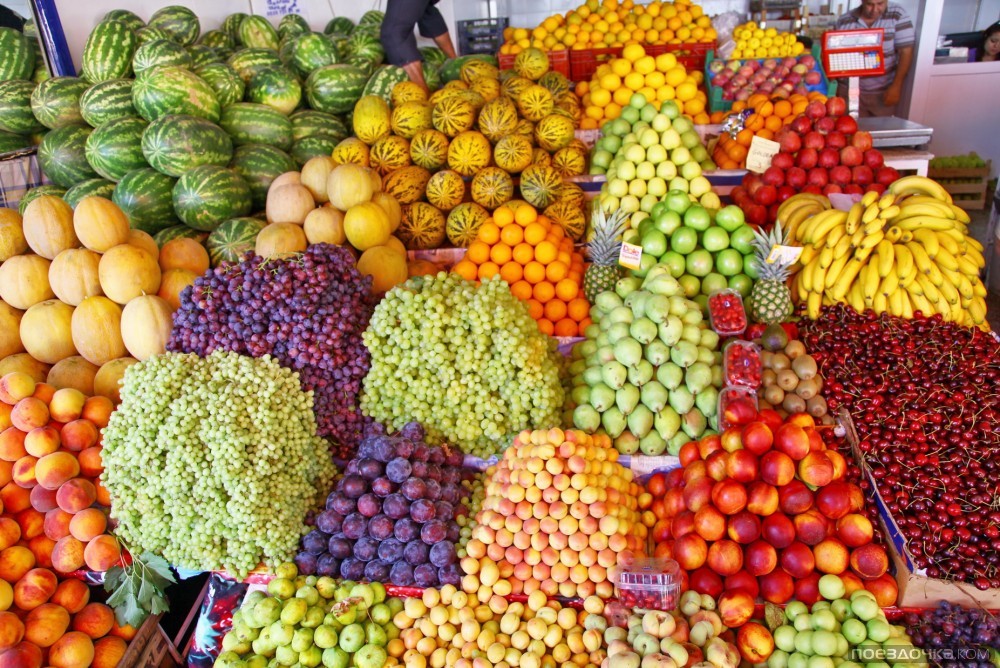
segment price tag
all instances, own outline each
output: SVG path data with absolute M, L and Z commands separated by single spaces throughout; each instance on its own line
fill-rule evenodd
M 677 457 L 668 455 L 660 456 L 648 456 L 632 455 L 630 461 L 630 468 L 636 476 L 642 476 L 650 474 L 656 471 L 665 471 L 680 467 L 680 463 Z
M 642 246 L 628 243 L 623 243 L 621 249 L 619 257 L 619 264 L 629 269 L 636 270 L 640 268 L 642 253 Z
M 765 261 L 769 264 L 774 264 L 780 261 L 783 264 L 790 265 L 795 263 L 799 258 L 803 251 L 803 247 L 798 247 L 779 245 L 774 245 Z
M 753 136 L 746 160 L 746 166 L 748 170 L 758 173 L 762 173 L 770 167 L 773 156 L 777 154 L 780 150 L 780 143 L 757 136 Z

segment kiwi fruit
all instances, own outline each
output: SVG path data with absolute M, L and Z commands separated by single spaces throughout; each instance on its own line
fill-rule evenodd
M 765 386 L 764 393 L 764 399 L 770 404 L 774 406 L 780 405 L 784 399 L 785 393 L 783 389 L 774 383 L 773 385 Z
M 776 384 L 777 380 L 777 375 L 775 371 L 769 368 L 765 368 L 762 373 L 762 386 L 766 388 L 767 387 Z
M 777 371 L 790 368 L 791 360 L 783 353 L 775 353 L 772 360 L 771 368 Z
M 792 340 L 784 347 L 784 352 L 790 359 L 794 360 L 799 357 L 806 354 L 806 350 L 804 344 L 799 340 Z
M 781 404 L 784 409 L 790 414 L 804 412 L 806 408 L 806 401 L 801 397 L 794 393 L 787 393 L 784 398 Z
M 795 390 L 800 381 L 797 375 L 790 369 L 782 369 L 776 373 L 776 384 L 785 392 Z
M 821 395 L 817 394 L 806 400 L 806 408 L 809 413 L 815 417 L 827 416 L 828 412 L 828 406 L 826 400 Z
M 811 355 L 805 354 L 791 360 L 791 368 L 800 379 L 807 380 L 816 377 L 818 370 L 817 363 Z
M 812 377 L 812 378 L 800 380 L 795 391 L 801 398 L 808 400 L 818 395 L 822 385 L 822 381 L 817 377 Z

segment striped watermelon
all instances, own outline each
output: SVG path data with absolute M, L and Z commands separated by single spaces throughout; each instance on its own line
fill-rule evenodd
M 340 141 L 332 137 L 319 135 L 306 137 L 297 141 L 292 145 L 291 152 L 291 156 L 300 167 L 313 157 L 325 156 L 329 157 L 339 142 Z
M 177 177 L 197 166 L 205 164 L 226 165 L 232 157 L 233 148 L 231 139 L 221 128 L 205 119 L 183 114 L 165 115 L 149 124 L 142 136 L 142 149 L 147 161 L 152 167 L 165 174 Z
M 211 231 L 221 223 L 231 218 L 245 216 L 251 212 L 252 201 L 250 189 L 245 180 L 233 169 L 204 164 L 183 174 L 174 187 L 172 195 L 175 212 L 184 223 L 197 230 Z
M 150 42 L 160 40 L 171 41 L 170 36 L 166 31 L 156 28 L 148 26 L 145 26 L 136 30 L 135 34 L 139 41 L 140 46 Z
M 249 83 L 254 74 L 265 69 L 284 66 L 276 51 L 257 48 L 244 48 L 231 55 L 227 62 L 238 74 L 245 84 Z
M 28 190 L 21 199 L 18 204 L 18 212 L 23 216 L 25 210 L 28 204 L 34 199 L 43 195 L 51 195 L 59 197 L 63 197 L 67 189 L 51 184 L 45 184 Z
M 81 57 L 82 77 L 91 83 L 97 83 L 108 80 L 129 77 L 132 73 L 132 60 L 139 43 L 133 29 L 123 22 L 115 20 L 105 20 L 96 26 L 88 38 Z
M 143 155 L 141 144 L 142 135 L 148 123 L 136 117 L 125 117 L 109 121 L 95 129 L 86 140 L 86 157 L 92 168 L 101 176 L 111 181 L 117 182 L 128 172 L 149 166 Z
M 221 108 L 224 108 L 243 99 L 245 92 L 245 84 L 232 67 L 223 63 L 212 63 L 196 70 L 196 72 L 214 91 Z
M 28 147 L 33 144 L 31 137 L 24 135 L 0 131 L 0 153 L 5 153 L 13 151 L 18 151 Z
M 202 35 L 198 43 L 218 50 L 232 50 L 235 46 L 235 42 L 231 36 L 226 32 L 222 30 L 211 30 Z
M 155 234 L 161 230 L 179 224 L 173 207 L 172 192 L 177 179 L 163 174 L 151 168 L 143 168 L 128 173 L 117 183 L 111 199 L 128 217 L 132 228 Z
M 200 44 L 194 44 L 186 48 L 191 58 L 191 68 L 195 70 L 198 68 L 214 63 L 219 63 L 223 61 L 216 49 Z
M 278 50 L 278 55 L 284 66 L 291 71 L 294 70 L 293 53 L 295 44 L 296 36 L 290 36 L 290 37 L 282 39 Z
M 200 34 L 200 24 L 197 15 L 191 10 L 186 7 L 174 5 L 165 7 L 155 12 L 149 19 L 148 26 L 161 29 L 170 35 L 171 39 L 184 46 L 194 44 Z
M 447 56 L 439 47 L 419 47 L 423 62 L 438 66 L 442 65 L 447 60 Z
M 246 13 L 238 12 L 227 16 L 220 27 L 222 31 L 229 35 L 233 42 L 234 46 L 239 46 L 241 43 L 239 35 L 239 27 L 244 19 L 248 16 Z
M 230 136 L 235 146 L 250 144 L 267 144 L 287 151 L 292 145 L 292 124 L 288 118 L 270 106 L 253 103 L 236 103 L 223 110 L 219 124 Z
M 305 138 L 315 136 L 329 137 L 338 141 L 350 136 L 351 132 L 341 119 L 335 115 L 313 110 L 302 110 L 291 115 L 290 120 L 292 124 L 293 141 L 299 141 Z
M 376 69 L 375 73 L 372 75 L 364 89 L 363 95 L 376 95 L 384 99 L 387 103 L 391 101 L 391 91 L 396 84 L 408 80 L 408 76 L 402 68 L 392 65 L 382 65 Z
M 224 262 L 240 262 L 247 253 L 254 251 L 257 234 L 266 226 L 266 222 L 253 217 L 241 217 L 227 220 L 216 227 L 209 235 L 205 243 L 210 259 L 212 267 L 218 267 Z
M 80 98 L 80 109 L 83 119 L 93 127 L 97 127 L 111 120 L 125 117 L 138 115 L 132 103 L 132 95 L 133 79 L 115 79 L 95 84 L 86 90 Z
M 31 96 L 35 86 L 32 82 L 13 79 L 0 82 L 0 130 L 17 134 L 29 134 L 44 131 L 45 127 L 37 121 L 32 111 L 31 104 Z
M 259 15 L 253 15 L 245 17 L 240 24 L 239 31 L 240 40 L 243 45 L 250 48 L 261 48 L 276 51 L 279 47 L 279 35 L 266 17 Z
M 186 69 L 178 67 L 160 67 L 137 79 L 133 87 L 133 103 L 139 115 L 149 122 L 168 114 L 182 114 L 201 117 L 216 123 L 220 116 L 220 105 L 211 86 L 200 77 Z
M 99 196 L 111 200 L 116 183 L 102 178 L 96 178 L 84 181 L 75 185 L 68 189 L 62 197 L 66 203 L 75 209 L 80 200 L 89 196 Z
M 355 25 L 349 18 L 342 16 L 333 18 L 329 21 L 324 29 L 324 33 L 329 35 L 334 33 L 348 35 L 354 29 Z
M 373 26 L 381 26 L 385 18 L 385 13 L 378 10 L 369 10 L 363 14 L 358 23 L 358 27 Z
M 296 170 L 297 166 L 294 161 L 287 153 L 275 147 L 261 144 L 247 144 L 236 148 L 230 166 L 245 179 L 251 190 L 253 205 L 253 210 L 264 210 L 268 188 L 273 180 L 283 173 Z
M 337 49 L 332 41 L 325 35 L 317 33 L 309 33 L 300 36 L 294 40 L 292 51 L 292 63 L 298 73 L 304 77 L 308 77 L 311 72 L 323 66 L 334 64 L 338 61 Z
M 300 14 L 286 14 L 280 20 L 277 31 L 280 38 L 284 39 L 289 37 L 293 37 L 310 32 L 311 29 L 307 21 Z
M 385 52 L 378 37 L 362 32 L 356 32 L 349 38 L 348 45 L 349 52 L 352 56 L 366 60 L 376 66 L 382 63 L 385 57 Z
M 348 42 L 349 38 L 347 36 L 334 34 L 329 36 L 334 45 L 337 55 L 337 62 L 342 62 L 349 56 L 348 47 Z
M 315 70 L 308 78 L 305 85 L 306 94 L 310 105 L 313 109 L 330 113 L 345 113 L 351 110 L 362 95 L 368 78 L 363 71 L 355 66 L 343 64 L 334 64 Z
M 74 77 L 54 77 L 38 85 L 34 90 L 31 96 L 31 108 L 37 120 L 47 128 L 55 129 L 84 122 L 80 109 L 79 100 L 84 91 L 88 88 L 89 84 L 81 79 Z
M 286 68 L 269 68 L 256 73 L 252 78 L 246 90 L 246 101 L 266 105 L 287 116 L 300 106 L 302 99 L 302 87 L 295 75 Z
M 103 17 L 102 21 L 115 20 L 124 23 L 130 30 L 135 31 L 144 27 L 145 23 L 137 14 L 125 9 L 112 9 Z
M 28 38 L 20 32 L 11 28 L 0 27 L 0 81 L 15 79 L 29 80 L 35 69 L 35 52 Z
M 144 43 L 136 50 L 132 60 L 132 67 L 137 78 L 148 71 L 158 67 L 172 66 L 186 68 L 191 68 L 193 62 L 190 53 L 182 46 L 167 39 L 158 39 Z
M 422 73 L 424 77 L 425 83 L 430 91 L 437 91 L 441 86 L 442 82 L 438 67 L 427 62 L 423 62 L 421 65 Z
M 194 229 L 186 225 L 181 224 L 166 228 L 153 235 L 157 245 L 161 247 L 171 240 L 182 238 L 191 238 L 196 240 L 200 243 L 207 237 L 206 233 Z
M 52 130 L 47 133 L 38 148 L 37 157 L 42 171 L 54 184 L 68 188 L 84 180 L 99 176 L 90 166 L 86 157 L 86 142 L 93 129 L 81 123 Z

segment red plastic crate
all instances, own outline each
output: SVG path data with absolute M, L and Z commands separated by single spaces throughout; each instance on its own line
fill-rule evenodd
M 573 50 L 569 51 L 570 63 L 570 79 L 574 82 L 589 81 L 600 64 L 606 61 L 620 56 L 622 52 L 622 47 L 612 47 L 603 49 L 589 49 Z
M 650 45 L 645 47 L 648 54 L 654 56 L 669 52 L 684 52 L 676 55 L 679 64 L 683 65 L 688 71 L 703 71 L 708 52 L 716 49 L 717 42 L 713 42 L 682 44 Z
M 547 52 L 550 70 L 561 73 L 568 78 L 571 78 L 571 61 L 568 49 L 552 51 Z M 499 66 L 501 70 L 512 69 L 516 55 L 510 54 L 499 54 L 498 57 Z
M 619 57 L 623 51 L 622 47 L 613 47 L 602 49 L 592 49 L 570 50 L 569 54 L 570 60 L 571 80 L 575 82 L 584 81 L 589 81 L 600 64 L 612 58 Z M 644 45 L 647 54 L 654 56 L 669 52 L 684 52 L 677 56 L 678 63 L 682 64 L 688 71 L 702 71 L 709 51 L 715 48 L 716 42 L 705 43 Z

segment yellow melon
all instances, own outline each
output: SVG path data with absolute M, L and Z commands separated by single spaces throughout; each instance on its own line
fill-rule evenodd
M 282 186 L 270 188 L 267 195 L 265 210 L 267 220 L 269 224 L 285 222 L 289 223 L 302 224 L 309 213 L 316 208 L 316 203 L 310 191 L 304 186 L 300 184 L 287 184 Z
M 309 244 L 302 226 L 292 223 L 275 223 L 265 227 L 258 233 L 255 243 L 255 254 L 265 258 L 272 258 L 281 257 L 305 251 Z
M 327 194 L 330 202 L 335 208 L 346 211 L 356 204 L 370 201 L 373 195 L 377 190 L 368 169 L 354 164 L 348 163 L 336 166 L 329 174 L 327 185 Z
M 71 330 L 74 345 L 81 356 L 94 364 L 99 366 L 113 359 L 124 356 L 126 352 L 121 336 L 121 306 L 104 296 L 93 296 L 85 299 L 77 306 L 72 315 Z
M 150 254 L 154 259 L 158 259 L 160 250 L 156 242 L 152 236 L 141 230 L 133 229 L 130 230 L 128 239 L 125 243 L 138 247 Z
M 96 196 L 82 198 L 73 212 L 73 225 L 76 236 L 85 247 L 96 252 L 102 253 L 117 245 L 128 242 L 130 229 L 128 218 L 115 203 L 108 199 Z
M 132 356 L 141 361 L 155 355 L 164 353 L 172 329 L 172 309 L 164 299 L 155 295 L 148 295 L 135 298 L 126 305 L 122 312 L 121 328 L 122 338 L 128 351 Z
M 405 281 L 408 277 L 406 254 L 400 254 L 397 250 L 387 246 L 375 246 L 364 251 L 356 266 L 362 275 L 370 275 L 373 279 L 372 290 L 377 293 L 387 291 L 396 285 Z
M 27 352 L 36 359 L 47 364 L 54 364 L 65 358 L 79 354 L 73 342 L 71 323 L 74 307 L 55 299 L 50 299 L 39 303 L 26 310 L 21 320 L 19 329 L 22 342 Z
M 208 253 L 203 245 L 194 239 L 188 238 L 177 238 L 169 241 L 160 249 L 159 264 L 162 273 L 172 269 L 184 269 L 200 275 L 209 269 L 210 262 Z
M 0 266 L 0 299 L 18 309 L 24 310 L 38 303 L 55 296 L 49 281 L 49 273 L 50 261 L 37 255 L 28 254 L 11 257 Z
M 27 252 L 28 245 L 23 233 L 21 216 L 16 209 L 10 209 L 2 208 L 0 212 L 0 262 L 4 262 L 11 257 Z
M 120 403 L 121 382 L 127 369 L 139 361 L 132 357 L 122 357 L 108 362 L 101 366 L 93 380 L 93 395 L 107 397 L 116 405 Z
M 389 219 L 390 228 L 393 233 L 398 229 L 402 217 L 401 208 L 397 200 L 390 194 L 383 192 L 378 192 L 373 196 L 372 201 L 380 206 L 386 213 Z
M 160 288 L 157 295 L 169 302 L 172 309 L 177 310 L 180 306 L 180 293 L 188 286 L 192 284 L 199 277 L 195 273 L 185 269 L 169 269 L 163 273 Z
M 407 251 L 405 246 L 402 241 L 395 236 L 390 236 L 384 245 L 389 248 L 394 250 L 406 257 Z
M 354 247 L 361 251 L 385 244 L 392 232 L 388 215 L 382 207 L 373 202 L 362 202 L 346 210 L 344 221 L 344 226 L 347 239 Z
M 308 244 L 327 243 L 337 245 L 343 245 L 346 241 L 343 222 L 344 214 L 339 210 L 329 205 L 315 209 L 309 213 L 304 221 L 303 228 Z
M 18 353 L 23 352 L 25 349 L 20 339 L 19 331 L 19 327 L 23 311 L 12 306 L 1 300 L 0 301 L 0 359 Z
M 86 297 L 104 294 L 99 279 L 99 264 L 102 256 L 96 252 L 83 248 L 64 250 L 53 260 L 48 270 L 48 279 L 54 293 L 60 300 L 74 306 L 79 305 Z
M 300 177 L 301 184 L 308 189 L 316 203 L 325 203 L 329 201 L 327 193 L 327 184 L 330 173 L 336 165 L 332 158 L 328 156 L 318 156 L 310 159 L 303 165 Z
M 47 375 L 46 382 L 57 389 L 68 388 L 73 388 L 88 396 L 93 395 L 96 374 L 98 373 L 99 367 L 80 356 L 71 356 L 53 365 Z
M 25 373 L 33 378 L 36 383 L 46 382 L 46 378 L 51 366 L 41 362 L 31 357 L 27 352 L 11 355 L 0 360 L 0 377 L 15 371 Z
M 279 187 L 290 184 L 299 184 L 301 180 L 300 172 L 294 171 L 286 172 L 280 175 L 273 180 L 270 187 Z
M 130 300 L 142 295 L 155 295 L 159 288 L 161 276 L 161 272 L 156 260 L 139 248 L 126 244 L 122 244 L 112 248 L 102 256 L 99 265 L 99 279 L 104 294 L 120 305 L 126 305 Z
M 22 224 L 24 235 L 28 245 L 35 253 L 51 261 L 62 250 L 79 247 L 80 243 L 74 230 L 73 219 L 73 209 L 59 197 L 48 195 L 42 195 L 31 201 L 25 209 Z

